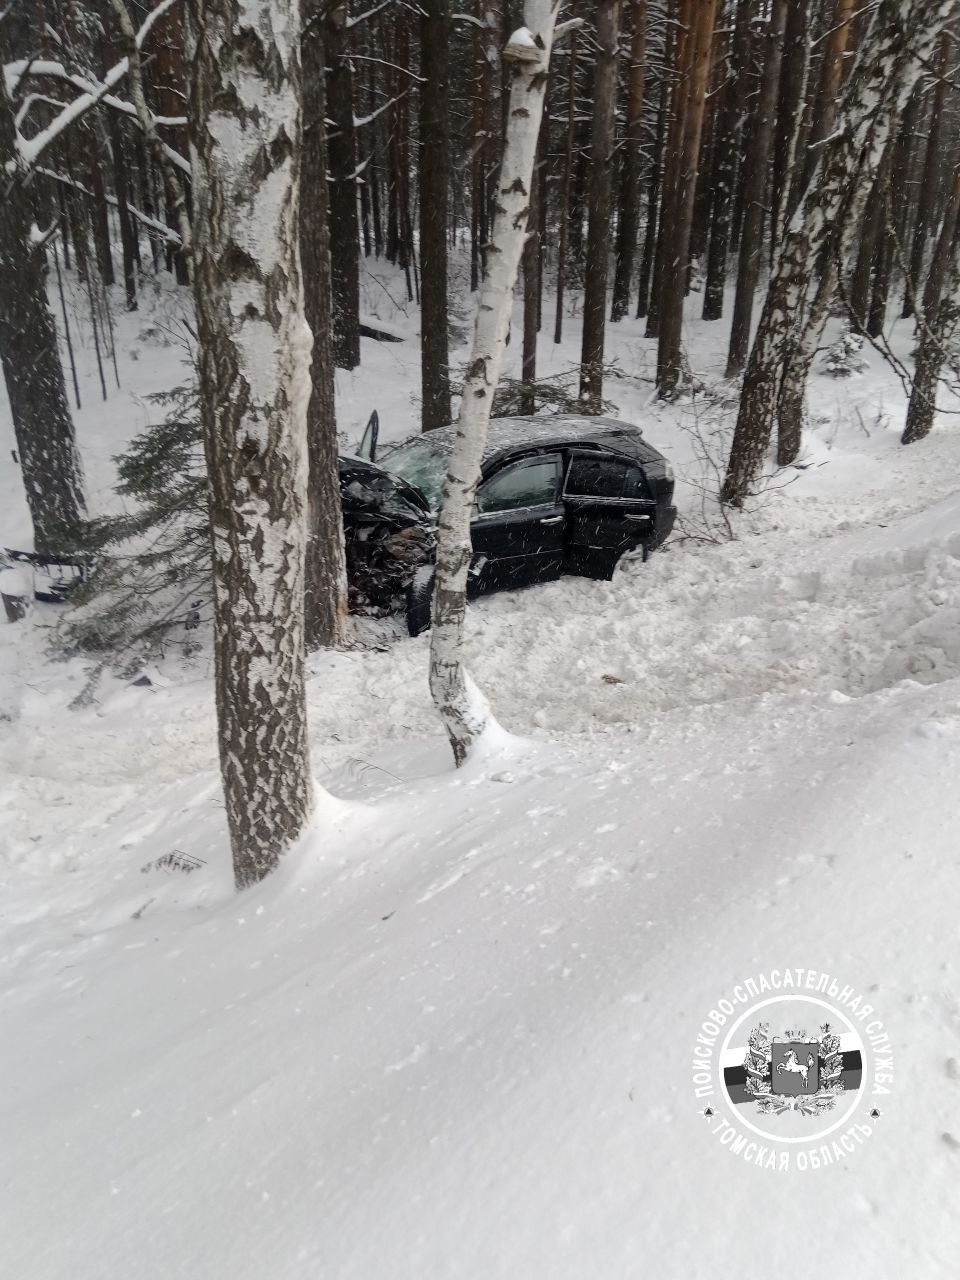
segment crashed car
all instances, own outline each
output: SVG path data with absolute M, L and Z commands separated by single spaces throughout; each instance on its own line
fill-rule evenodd
M 676 515 L 673 471 L 664 456 L 643 438 L 640 428 L 606 418 L 567 415 L 554 417 L 519 417 L 495 419 L 490 423 L 471 529 L 473 555 L 468 582 L 468 596 L 527 585 L 570 574 L 609 579 L 624 557 L 646 558 L 671 533 Z M 426 432 L 377 453 L 376 423 L 360 447 L 364 457 L 340 457 L 340 478 L 352 607 L 389 611 L 403 607 L 412 636 L 429 626 L 437 518 L 456 426 Z

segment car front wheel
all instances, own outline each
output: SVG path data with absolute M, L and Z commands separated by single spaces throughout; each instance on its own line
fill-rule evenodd
M 433 566 L 422 566 L 416 573 L 406 589 L 406 619 L 410 636 L 416 636 L 429 629 L 431 620 L 432 597 L 435 573 Z

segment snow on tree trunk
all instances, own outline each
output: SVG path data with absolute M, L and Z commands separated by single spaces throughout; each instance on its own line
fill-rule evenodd
M 14 106 L 7 93 L 5 80 L 0 76 L 0 157 L 6 171 L 0 181 L 0 355 L 15 433 L 20 465 L 38 551 L 62 550 L 81 523 L 84 512 L 82 472 L 67 395 L 54 320 L 48 307 L 44 247 L 32 241 L 33 197 L 27 166 L 18 161 Z M 3 24 L 0 20 L 0 63 L 12 61 Z
M 194 285 L 198 322 L 201 397 L 209 480 L 215 611 L 216 694 L 220 758 L 237 888 L 247 887 L 266 876 L 303 831 L 312 808 L 304 688 L 304 577 L 307 488 L 306 419 L 310 392 L 311 337 L 304 314 L 297 234 L 301 129 L 299 66 L 299 4 L 293 0 L 193 0 L 193 54 L 191 117 L 194 188 Z
M 844 92 L 837 131 L 823 148 L 822 160 L 808 191 L 792 219 L 773 272 L 745 374 L 736 429 L 721 496 L 724 502 L 740 506 L 760 473 L 784 389 L 787 393 L 780 456 L 790 462 L 799 446 L 797 388 L 804 380 L 829 311 L 820 288 L 808 315 L 804 309 L 811 278 L 826 254 L 826 277 L 844 260 L 857 229 L 888 139 L 944 27 L 956 11 L 958 0 L 881 0 L 861 43 L 858 65 Z
M 524 0 L 524 26 L 511 36 L 502 54 L 511 74 L 505 143 L 486 265 L 481 285 L 472 352 L 465 377 L 456 436 L 445 482 L 440 517 L 430 656 L 430 688 L 446 728 L 457 765 L 463 764 L 471 747 L 493 723 L 489 708 L 464 668 L 462 655 L 467 577 L 471 556 L 470 522 L 494 395 L 498 384 L 529 211 L 529 196 L 546 87 L 557 6 L 552 0 Z
M 941 371 L 947 357 L 947 346 L 955 344 L 960 317 L 960 241 L 955 235 L 952 240 L 952 255 L 940 298 L 936 306 L 935 315 L 927 312 L 928 323 L 923 325 L 904 431 L 901 438 L 903 444 L 913 443 L 926 437 L 932 428 L 936 410 L 936 397 Z

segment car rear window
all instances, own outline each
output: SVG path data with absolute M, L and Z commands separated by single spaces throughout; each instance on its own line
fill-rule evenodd
M 617 459 L 605 457 L 576 457 L 571 460 L 564 492 L 571 496 L 611 499 L 639 499 L 647 497 L 643 473 L 639 467 Z

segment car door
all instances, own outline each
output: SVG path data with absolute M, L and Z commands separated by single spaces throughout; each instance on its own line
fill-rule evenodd
M 655 502 L 642 468 L 635 462 L 624 456 L 589 450 L 571 450 L 564 486 L 563 499 L 567 514 L 565 564 L 569 571 L 593 577 L 609 578 L 622 555 L 645 544 L 654 530 Z
M 558 576 L 563 572 L 565 508 L 560 498 L 563 462 L 560 452 L 531 456 L 509 463 L 484 480 L 478 488 L 476 508 L 471 527 L 473 554 L 470 582 L 472 592 L 520 586 Z

